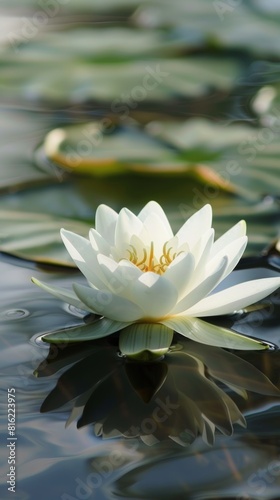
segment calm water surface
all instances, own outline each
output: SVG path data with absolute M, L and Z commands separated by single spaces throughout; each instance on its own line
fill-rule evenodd
M 31 276 L 45 277 L 46 271 L 41 271 L 26 263 L 2 255 L 1 264 L 2 290 L 1 319 L 1 433 L 2 437 L 1 464 L 2 498 L 31 499 L 112 499 L 116 498 L 143 499 L 222 499 L 229 498 L 278 499 L 280 486 L 279 422 L 280 408 L 279 399 L 268 381 L 252 370 L 256 367 L 267 375 L 279 388 L 279 372 L 280 358 L 277 351 L 262 353 L 235 353 L 216 348 L 208 348 L 179 340 L 176 349 L 163 361 L 139 365 L 127 362 L 118 356 L 115 342 L 95 344 L 89 342 L 81 348 L 64 346 L 51 351 L 40 339 L 40 335 L 47 331 L 84 324 L 81 312 L 67 307 L 36 288 L 30 281 Z M 16 400 L 16 449 L 17 459 L 16 494 L 9 493 L 5 484 L 8 469 L 7 388 L 15 388 Z M 279 332 L 275 325 L 275 316 L 270 315 L 259 328 L 253 327 L 256 336 L 266 328 L 268 338 L 279 343 Z M 202 439 L 195 420 L 193 402 L 207 417 Z M 235 328 L 250 333 L 257 318 L 245 323 L 243 315 L 236 317 Z M 48 271 L 48 280 L 67 282 L 66 274 Z M 237 404 L 235 409 L 225 400 L 231 415 L 231 420 L 221 401 L 226 397 Z M 247 423 L 246 429 L 236 412 L 237 406 L 245 416 Z M 254 388 L 244 400 L 244 388 Z M 159 421 L 151 419 L 156 407 Z M 219 395 L 213 392 L 213 385 L 219 388 Z M 60 378 L 58 390 L 52 391 Z

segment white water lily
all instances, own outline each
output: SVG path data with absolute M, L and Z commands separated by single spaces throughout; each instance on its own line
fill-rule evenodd
M 98 321 L 84 327 L 85 331 L 79 336 L 74 332 L 59 332 L 49 335 L 46 340 L 53 342 L 69 340 L 76 341 L 104 337 L 120 330 L 120 349 L 125 354 L 134 356 L 146 350 L 161 354 L 167 351 L 172 341 L 174 331 L 201 343 L 237 349 L 263 349 L 267 347 L 264 343 L 223 328 L 217 327 L 197 318 L 230 314 L 266 297 L 280 286 L 280 277 L 265 278 L 244 282 L 216 292 L 216 287 L 231 273 L 243 254 L 247 241 L 245 221 L 240 221 L 214 242 L 214 230 L 212 226 L 212 210 L 210 205 L 206 205 L 187 220 L 175 235 L 161 206 L 152 200 L 136 215 L 125 207 L 118 213 L 104 204 L 97 208 L 95 229 L 90 229 L 88 239 L 66 230 L 61 230 L 62 239 L 70 255 L 87 280 L 89 286 L 73 284 L 73 290 L 54 287 L 34 279 L 35 283 L 65 302 L 102 316 Z

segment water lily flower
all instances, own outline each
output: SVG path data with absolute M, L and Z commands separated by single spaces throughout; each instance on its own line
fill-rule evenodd
M 100 205 L 96 212 L 95 229 L 90 229 L 88 239 L 66 230 L 61 229 L 61 237 L 68 252 L 88 281 L 88 287 L 74 282 L 72 290 L 51 286 L 33 279 L 35 283 L 58 298 L 75 306 L 101 316 L 99 320 L 84 327 L 85 331 L 79 336 L 75 331 L 53 333 L 45 338 L 49 342 L 89 340 L 104 337 L 120 330 L 119 349 L 128 356 L 138 355 L 146 351 L 161 354 L 166 353 L 171 344 L 174 331 L 201 343 L 222 347 L 241 349 L 263 349 L 267 347 L 266 343 L 211 324 L 199 318 L 230 314 L 266 297 L 280 286 L 280 278 L 274 277 L 251 280 L 217 291 L 217 287 L 233 270 L 244 252 L 247 242 L 245 221 L 240 221 L 215 241 L 212 225 L 212 210 L 210 204 L 206 205 L 189 218 L 175 235 L 163 210 L 157 202 L 148 202 L 137 216 L 125 207 L 118 213 L 106 205 Z

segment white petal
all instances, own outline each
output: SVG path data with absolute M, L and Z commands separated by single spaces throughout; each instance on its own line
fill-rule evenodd
M 217 239 L 213 245 L 212 254 L 214 256 L 221 251 L 229 244 L 230 244 L 237 239 L 238 239 L 246 235 L 246 223 L 243 219 L 231 228 L 219 238 Z
M 118 215 L 113 209 L 103 204 L 98 207 L 96 211 L 95 222 L 95 227 L 98 233 L 111 245 L 113 245 L 115 240 L 115 228 L 118 217 Z
M 76 294 L 80 299 L 89 309 L 110 319 L 123 322 L 133 322 L 143 317 L 143 312 L 140 307 L 129 300 L 112 293 L 93 289 L 89 287 L 82 286 L 74 283 L 73 287 Z
M 214 230 L 215 229 L 211 228 L 205 232 L 193 247 L 192 253 L 195 255 L 196 261 L 196 266 L 197 270 L 201 270 L 199 269 L 204 267 L 208 260 L 212 249 L 214 238 Z
M 162 276 L 156 274 L 152 272 L 146 272 L 136 281 L 132 282 L 130 288 L 129 286 L 131 300 L 135 303 L 139 305 L 144 312 L 144 318 L 155 319 L 167 315 L 177 302 L 178 295 L 176 289 L 171 282 L 170 282 Z
M 93 249 L 90 241 L 83 237 L 77 234 L 66 230 L 61 228 L 61 236 L 64 244 L 68 252 L 74 261 L 77 266 L 92 285 L 98 288 L 104 288 L 104 283 L 103 276 L 96 259 L 96 253 Z
M 172 314 L 176 314 L 188 311 L 191 308 L 204 297 L 206 297 L 216 286 L 224 272 L 226 268 L 228 262 L 226 257 L 219 263 L 218 268 L 213 271 L 209 276 L 196 287 L 189 292 L 173 309 Z
M 225 247 L 217 254 L 207 263 L 206 272 L 214 267 L 216 267 L 218 262 L 226 255 L 228 259 L 228 264 L 222 277 L 221 280 L 230 274 L 237 264 L 243 254 L 247 244 L 248 239 L 247 236 L 244 236 L 232 242 Z
M 101 253 L 107 255 L 111 254 L 110 253 L 110 248 L 111 248 L 107 241 L 94 229 L 92 227 L 89 232 L 89 238 L 91 245 L 93 249 L 96 253 Z
M 195 261 L 194 256 L 190 253 L 186 254 L 184 253 L 175 258 L 175 259 L 169 266 L 163 276 L 172 283 L 174 287 L 176 287 L 178 294 L 178 300 L 183 296 L 185 291 L 189 285 L 194 269 Z
M 211 228 L 212 220 L 212 207 L 208 204 L 201 209 L 192 215 L 184 224 L 179 230 L 176 234 L 179 240 L 179 245 L 180 245 L 186 242 L 189 244 L 191 252 L 192 251 L 192 247 L 198 240 L 207 231 Z
M 188 311 L 188 315 L 200 317 L 220 315 L 233 313 L 235 311 L 248 306 L 262 299 L 280 287 L 280 278 L 273 277 L 271 278 L 266 278 L 253 280 L 236 285 L 229 288 L 213 294 L 203 299 Z
M 209 271 L 206 273 L 206 265 L 208 261 L 211 252 L 214 239 L 214 230 L 210 229 L 199 239 L 193 247 L 192 252 L 195 257 L 195 271 L 193 275 L 193 279 L 190 283 L 189 291 L 190 290 L 197 286 L 209 275 Z M 210 272 L 217 268 L 219 266 L 212 266 Z
M 143 227 L 143 223 L 131 211 L 124 207 L 120 212 L 117 222 L 115 232 L 115 247 L 119 254 L 119 258 L 123 258 L 127 257 L 126 251 L 129 247 L 132 235 L 139 235 Z
M 40 287 L 57 298 L 63 301 L 81 309 L 87 310 L 87 308 L 84 303 L 79 300 L 75 293 L 71 290 L 65 289 L 61 287 L 52 286 L 40 281 L 35 278 L 32 278 L 32 282 Z
M 185 316 L 179 315 L 161 321 L 161 323 L 173 329 L 177 332 L 194 341 L 213 346 L 235 349 L 250 350 L 260 350 L 267 349 L 268 346 L 261 341 L 258 341 L 249 337 L 239 334 L 228 329 L 219 327 L 198 319 Z
M 161 256 L 163 249 L 164 244 L 173 238 L 173 234 L 170 227 L 166 227 L 166 223 L 161 219 L 157 213 L 153 213 L 148 215 L 143 224 L 147 233 L 148 237 L 148 241 L 145 243 L 150 245 L 151 240 L 154 244 L 154 250 L 157 257 Z M 166 246 L 169 248 L 169 245 Z
M 130 287 L 132 281 L 135 281 L 143 274 L 141 270 L 129 261 L 123 260 L 118 263 L 112 259 L 108 257 L 103 255 L 98 255 L 98 262 L 101 268 L 105 278 L 107 287 L 113 292 L 121 296 L 129 298 L 130 293 L 127 291 L 129 285 Z
M 138 215 L 139 219 L 145 224 L 147 219 L 151 214 L 155 214 L 161 221 L 161 226 L 165 227 L 164 228 L 164 231 L 167 236 L 165 241 L 166 241 L 173 237 L 173 232 L 171 228 L 170 224 L 164 211 L 160 205 L 156 202 L 155 201 L 151 201 L 145 205 Z

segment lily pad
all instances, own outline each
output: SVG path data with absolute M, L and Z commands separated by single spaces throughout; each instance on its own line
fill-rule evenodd
M 60 228 L 64 227 L 84 235 L 88 233 L 89 225 L 73 220 L 56 218 L 49 215 L 43 214 L 16 212 L 10 212 L 2 210 L 0 213 L 0 222 L 1 226 L 0 233 L 0 247 L 1 251 L 10 253 L 19 257 L 33 261 L 54 264 L 64 265 L 76 267 L 61 242 L 60 233 Z
M 31 112 L 20 110 L 1 110 L 0 119 L 0 149 L 1 165 L 0 190 L 10 190 L 15 191 L 17 189 L 40 183 L 51 183 L 60 181 L 58 170 L 52 166 L 47 173 L 37 168 L 34 159 L 34 150 L 43 137 L 50 129 L 50 120 Z
M 89 228 L 94 226 L 95 210 L 99 204 L 104 203 L 119 211 L 124 205 L 137 214 L 148 200 L 154 199 L 162 205 L 171 223 L 173 230 L 177 231 L 191 214 L 209 202 L 213 208 L 213 226 L 215 230 L 216 238 L 242 219 L 246 220 L 249 239 L 245 254 L 258 254 L 279 236 L 279 203 L 270 196 L 259 201 L 249 200 L 227 194 L 217 187 L 196 182 L 194 178 L 170 176 L 127 174 L 101 177 L 77 177 L 74 181 L 52 186 L 39 186 L 35 189 L 23 191 L 13 195 L 2 196 L 0 200 L 0 250 L 25 258 L 41 262 L 53 262 L 69 264 L 69 258 L 60 237 L 60 228 L 64 227 L 86 237 Z
M 120 173 L 129 170 L 145 173 L 172 174 L 187 174 L 195 177 L 208 186 L 214 186 L 217 190 L 233 192 L 249 199 L 258 199 L 265 194 L 278 194 L 280 189 L 279 167 L 280 147 L 276 130 L 272 127 L 254 128 L 248 125 L 235 123 L 218 124 L 204 119 L 194 118 L 184 122 L 151 122 L 144 128 L 131 125 L 117 125 L 110 117 L 102 120 L 53 130 L 47 135 L 43 145 L 46 156 L 56 164 L 69 170 L 90 175 Z
M 172 100 L 206 95 L 215 90 L 222 92 L 228 92 L 234 88 L 236 81 L 241 75 L 243 65 L 234 57 L 209 57 L 191 56 L 187 58 L 150 57 L 142 56 L 140 60 L 131 55 L 131 60 L 100 62 L 85 60 L 81 57 L 72 59 L 64 58 L 63 50 L 60 58 L 55 56 L 55 65 L 52 57 L 44 55 L 48 48 L 47 42 L 44 46 L 43 54 L 33 58 L 29 56 L 29 51 L 8 52 L 1 56 L 2 73 L 0 79 L 0 89 L 5 95 L 7 99 L 18 99 L 65 103 L 72 102 L 98 101 L 99 105 L 103 103 L 109 103 L 110 109 L 116 115 L 126 116 L 144 100 L 149 101 L 161 102 L 168 99 Z
M 275 195 L 279 193 L 280 186 L 279 167 L 280 148 L 277 131 L 273 126 L 261 127 L 252 127 L 246 124 L 232 123 L 217 124 L 205 119 L 193 118 L 184 123 L 150 123 L 148 127 L 152 135 L 180 149 L 181 155 L 185 160 L 187 164 L 204 164 L 218 176 L 228 188 L 249 199 L 255 199 L 265 194 Z M 217 183 L 218 190 L 223 186 Z M 209 184 L 206 177 L 206 184 Z
M 136 23 L 141 26 L 146 26 L 175 28 L 175 34 L 187 42 L 191 37 L 196 38 L 198 45 L 214 45 L 220 48 L 238 48 L 244 51 L 260 55 L 279 55 L 280 51 L 278 40 L 279 29 L 277 15 L 279 16 L 279 9 L 265 7 L 265 2 L 258 2 L 257 9 L 254 2 L 232 2 L 216 0 L 212 2 L 205 0 L 197 0 L 192 6 L 187 8 L 184 0 L 175 0 L 172 4 L 166 0 L 160 2 L 153 0 L 148 3 L 141 4 L 134 17 Z

